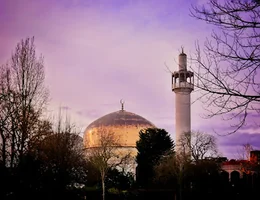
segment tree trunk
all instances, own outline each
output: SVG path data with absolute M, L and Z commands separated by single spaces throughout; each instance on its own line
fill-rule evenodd
M 105 174 L 103 171 L 101 174 L 102 188 L 102 199 L 105 200 Z
M 1 129 L 0 133 L 1 133 L 2 146 L 1 153 L 2 158 L 3 166 L 6 167 L 6 139 L 3 132 L 5 132 Z

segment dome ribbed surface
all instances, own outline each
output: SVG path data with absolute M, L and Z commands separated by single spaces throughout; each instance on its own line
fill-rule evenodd
M 106 115 L 96 120 L 90 124 L 86 129 L 91 128 L 103 126 L 121 126 L 130 125 L 134 126 L 143 125 L 154 126 L 152 123 L 139 115 L 129 112 L 128 112 L 124 110 L 119 110 L 121 111 L 114 112 Z
M 134 113 L 123 110 L 118 110 L 120 111 L 113 112 L 108 114 L 101 117 L 89 124 L 85 131 L 84 136 L 84 143 L 86 147 L 94 147 L 98 146 L 99 142 L 98 141 L 97 132 L 98 128 L 105 128 L 108 130 L 113 132 L 120 137 L 122 142 L 121 145 L 124 146 L 131 147 L 135 147 L 136 143 L 136 142 L 139 138 L 139 133 L 141 129 L 151 128 L 155 128 L 155 125 L 143 117 Z

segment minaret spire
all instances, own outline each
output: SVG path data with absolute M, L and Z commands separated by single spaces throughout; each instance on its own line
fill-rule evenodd
M 172 75 L 172 90 L 175 94 L 175 132 L 176 138 L 175 142 L 177 150 L 177 152 L 180 145 L 180 139 L 182 134 L 191 132 L 191 104 L 190 95 L 191 93 L 194 89 L 194 76 L 193 72 L 187 70 L 187 56 L 184 52 L 184 48 L 182 47 L 181 46 L 182 51 L 179 55 L 178 71 L 173 72 Z

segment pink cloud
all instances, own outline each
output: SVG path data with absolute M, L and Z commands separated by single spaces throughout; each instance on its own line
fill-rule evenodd
M 174 94 L 171 90 L 171 74 L 166 71 L 165 62 L 172 71 L 177 70 L 177 62 L 181 46 L 183 46 L 189 57 L 194 51 L 194 44 L 197 39 L 204 41 L 210 30 L 204 29 L 207 25 L 188 17 L 189 4 L 182 1 L 172 1 L 162 0 L 159 4 L 155 1 L 125 1 L 126 3 L 118 5 L 116 0 L 109 3 L 105 1 L 58 1 L 54 3 L 48 0 L 42 1 L 25 0 L 21 1 L 9 1 L 5 0 L 2 14 L 3 18 L 0 17 L 0 44 L 5 47 L 0 49 L 0 63 L 4 63 L 20 39 L 30 36 L 35 36 L 35 42 L 38 52 L 43 54 L 45 58 L 46 76 L 46 84 L 50 90 L 52 99 L 49 108 L 49 113 L 57 112 L 60 106 L 69 107 L 67 111 L 78 125 L 83 129 L 95 119 L 109 113 L 120 109 L 119 101 L 123 98 L 126 102 L 125 109 L 145 117 L 159 127 L 164 128 L 174 136 L 175 121 L 174 116 Z M 219 120 L 208 120 L 201 118 L 199 114 L 204 113 L 201 103 L 197 102 L 192 105 L 192 128 L 212 131 L 211 127 L 219 127 L 221 124 Z M 191 99 L 195 99 L 198 94 L 194 92 Z

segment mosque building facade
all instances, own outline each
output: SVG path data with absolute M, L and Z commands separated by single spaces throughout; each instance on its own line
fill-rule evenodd
M 116 111 L 105 115 L 97 119 L 88 125 L 84 132 L 83 139 L 83 143 L 85 148 L 89 149 L 96 148 L 100 147 L 100 143 L 99 130 L 108 133 L 113 133 L 115 137 L 119 139 L 118 150 L 122 150 L 126 152 L 130 152 L 134 164 L 135 162 L 135 157 L 137 153 L 136 143 L 139 139 L 139 132 L 144 129 L 151 128 L 157 128 L 154 124 L 143 117 L 139 115 L 125 110 L 124 108 L 124 104 L 121 100 L 121 110 Z M 135 172 L 136 163 L 132 168 L 134 168 L 131 172 Z

